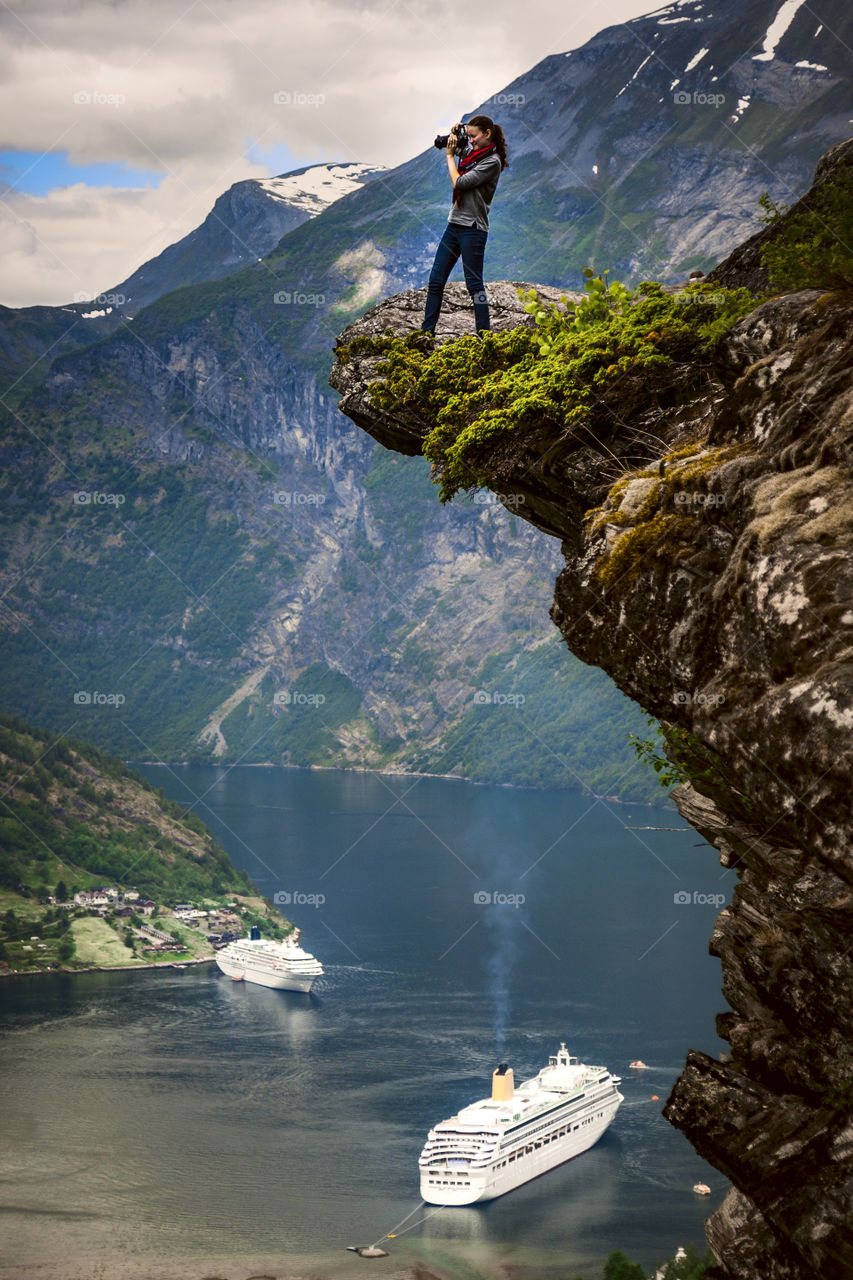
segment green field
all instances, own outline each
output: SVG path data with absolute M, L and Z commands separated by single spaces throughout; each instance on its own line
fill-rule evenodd
M 75 945 L 75 961 L 80 964 L 101 966 L 124 965 L 134 966 L 140 964 L 141 960 L 133 957 L 116 932 L 101 918 L 87 917 L 72 921 L 71 929 Z
M 174 954 L 171 958 L 178 961 L 194 958 L 211 956 L 215 953 L 213 946 L 207 941 L 205 932 L 197 930 L 185 924 L 180 923 L 169 917 L 165 917 L 152 921 L 155 927 L 171 934 L 188 948 L 187 952 Z M 151 955 L 150 959 L 156 958 Z

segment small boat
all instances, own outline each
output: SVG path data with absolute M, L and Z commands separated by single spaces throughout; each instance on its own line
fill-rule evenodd
M 374 1258 L 391 1256 L 387 1251 L 376 1246 L 347 1246 L 347 1251 L 355 1252 L 359 1256 L 365 1258 Z
M 699 1195 L 711 1195 L 711 1188 L 706 1184 L 702 1183 L 698 1183 L 693 1185 L 693 1192 Z
M 635 1060 L 630 1062 L 629 1068 L 634 1070 L 647 1069 L 647 1064 L 641 1060 Z

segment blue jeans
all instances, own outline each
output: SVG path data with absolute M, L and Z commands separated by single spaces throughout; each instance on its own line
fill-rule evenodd
M 426 307 L 422 330 L 434 332 L 442 306 L 444 287 L 453 268 L 461 255 L 467 288 L 473 301 L 476 331 L 490 330 L 489 305 L 483 279 L 483 261 L 488 233 L 475 227 L 448 222 L 437 249 L 428 284 Z

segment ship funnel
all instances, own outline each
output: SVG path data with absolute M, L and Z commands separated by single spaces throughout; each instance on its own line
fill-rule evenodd
M 514 1093 L 514 1082 L 513 1069 L 503 1062 L 494 1070 L 492 1078 L 492 1101 L 504 1102 L 512 1100 Z

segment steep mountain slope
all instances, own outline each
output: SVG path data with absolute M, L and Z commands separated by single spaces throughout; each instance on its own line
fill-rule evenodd
M 120 300 L 115 309 L 129 317 L 174 288 L 220 279 L 266 256 L 289 231 L 311 219 L 382 172 L 381 168 L 353 162 L 307 166 L 266 180 L 251 179 L 236 183 L 218 198 L 211 212 L 199 227 L 146 264 L 108 292 Z
M 379 295 L 424 279 L 448 204 L 443 162 L 434 148 L 388 174 L 381 174 L 288 233 L 263 261 L 221 279 L 168 292 L 100 342 L 55 358 L 40 387 L 30 382 L 4 423 L 2 647 L 13 710 L 65 729 L 75 693 L 114 692 L 126 697 L 123 712 L 91 700 L 82 732 L 124 754 L 191 755 L 465 771 L 469 776 L 639 793 L 623 738 L 641 727 L 629 704 L 585 668 L 562 668 L 535 602 L 546 599 L 558 552 L 497 505 L 437 510 L 420 459 L 389 465 L 342 419 L 324 385 L 333 336 Z M 756 62 L 777 11 L 768 1 L 710 13 L 689 4 L 602 33 L 580 51 L 547 59 L 485 108 L 506 121 L 516 157 L 496 200 L 489 269 L 572 284 L 596 243 L 609 262 L 632 262 L 638 235 L 664 276 L 697 259 L 693 249 L 754 218 L 759 190 L 783 194 L 837 126 L 838 100 L 850 83 L 836 48 L 851 26 L 846 11 L 833 0 L 820 35 L 791 24 L 771 63 Z M 705 64 L 732 95 L 745 68 L 756 77 L 755 95 L 734 125 L 705 103 L 679 104 L 666 96 L 673 78 L 708 46 L 683 83 L 693 86 Z M 521 768 L 509 721 L 491 733 L 484 705 L 505 718 L 515 704 L 474 702 L 479 693 L 528 699 L 529 750 Z M 571 200 L 594 189 L 565 162 L 599 137 L 594 208 L 572 212 Z M 580 687 L 575 712 L 542 741 L 552 682 Z M 483 561 L 487 566 L 476 625 L 458 613 L 455 592 Z M 772 93 L 778 99 L 762 139 L 745 142 L 738 130 Z M 619 200 L 633 209 L 632 237 L 622 251 L 608 229 Z M 416 556 L 396 537 L 399 508 L 419 536 Z M 517 298 L 509 297 L 502 320 L 518 314 Z M 740 48 L 741 72 L 722 64 Z M 780 160 L 785 131 L 797 140 Z M 594 730 L 597 757 L 583 762 Z M 794 57 L 830 70 L 796 67 Z
M 390 465 L 354 432 L 335 433 L 315 411 L 307 390 L 293 425 L 287 420 L 301 388 L 276 368 L 257 370 L 252 404 L 264 406 L 264 419 L 242 408 L 231 432 L 213 414 L 173 428 L 173 382 L 145 347 L 130 340 L 91 351 L 86 405 L 60 373 L 50 385 L 51 457 L 73 458 L 67 466 L 38 471 L 32 435 L 20 435 L 5 445 L 5 536 L 19 541 L 24 570 L 6 578 L 4 653 L 9 705 L 88 737 L 134 757 L 216 754 L 216 758 L 415 767 L 453 773 L 464 756 L 468 776 L 652 794 L 626 747 L 627 732 L 640 728 L 637 712 L 600 677 L 559 671 L 557 682 L 579 681 L 578 702 L 562 720 L 548 723 L 548 688 L 556 647 L 544 620 L 532 624 L 531 592 L 545 602 L 556 563 L 554 546 L 530 555 L 531 535 L 498 506 L 477 504 L 453 513 L 438 511 L 421 460 Z M 530 701 L 546 737 L 529 739 L 531 761 L 494 760 L 495 737 L 518 702 L 477 703 L 477 692 Z M 485 572 L 486 584 L 474 626 L 446 601 L 474 571 Z M 219 353 L 207 347 L 207 364 L 195 367 L 212 383 L 220 375 Z M 395 536 L 400 517 L 419 535 L 416 554 Z M 114 423 L 106 443 L 90 432 L 92 418 Z M 443 741 L 451 725 L 457 729 L 450 755 Z M 583 739 L 601 719 L 594 747 Z M 186 352 L 172 348 L 176 366 Z
M 79 299 L 59 307 L 0 308 L 0 368 L 5 402 L 14 405 L 42 381 L 53 359 L 108 336 L 128 318 L 167 292 L 189 285 L 223 278 L 269 253 L 288 232 L 313 217 L 378 174 L 381 169 L 353 162 L 309 166 L 265 180 L 244 180 L 233 185 L 217 199 L 209 215 L 200 226 L 96 299 Z
M 588 348 L 582 376 L 595 388 L 582 413 L 571 415 L 587 387 L 568 380 L 584 330 L 542 355 L 539 339 L 454 343 L 427 354 L 406 347 L 408 382 L 377 366 L 389 354 L 387 332 L 403 337 L 412 329 L 412 293 L 387 299 L 341 335 L 333 380 L 344 396 L 340 407 L 379 439 L 408 455 L 437 430 L 433 393 L 442 404 L 450 378 L 464 400 L 452 430 L 472 472 L 537 527 L 563 536 L 564 567 L 557 580 L 551 616 L 573 654 L 608 671 L 622 690 L 666 724 L 667 752 L 684 781 L 673 794 L 680 810 L 738 874 L 738 888 L 716 922 L 710 950 L 721 959 L 728 1011 L 718 1017 L 718 1031 L 732 1048 L 719 1062 L 692 1050 L 664 1112 L 735 1185 L 706 1228 L 719 1265 L 707 1273 L 716 1280 L 800 1280 L 853 1275 L 851 1112 L 853 1072 L 853 865 L 850 790 L 853 726 L 853 250 L 853 138 L 826 155 L 806 207 L 789 211 L 759 238 L 733 253 L 713 275 L 735 287 L 754 280 L 761 245 L 802 285 L 768 298 L 714 341 L 702 332 L 709 298 L 723 298 L 718 282 L 671 296 L 650 291 L 588 331 L 597 340 L 598 368 Z M 512 421 L 488 437 L 485 429 L 502 385 L 516 408 Z M 625 350 L 633 323 L 644 342 L 619 364 L 607 343 L 611 330 Z M 547 370 L 565 391 L 562 407 L 545 396 Z
M 844 0 L 829 0 L 818 19 L 804 3 L 758 0 L 712 7 L 688 0 L 626 24 L 607 28 L 579 49 L 550 56 L 476 108 L 502 123 L 510 143 L 510 169 L 503 175 L 491 214 L 487 272 L 491 279 L 526 279 L 577 289 L 585 265 L 611 269 L 617 278 L 678 280 L 695 268 L 705 270 L 759 226 L 758 198 L 766 190 L 776 202 L 789 203 L 807 188 L 819 155 L 849 133 L 853 92 L 853 16 Z M 329 210 L 310 230 L 321 234 L 328 254 L 310 252 L 312 237 L 289 236 L 269 264 L 304 291 L 322 291 L 333 306 L 347 303 L 349 283 L 334 270 L 338 256 L 360 281 L 363 301 L 424 282 L 449 203 L 443 158 L 431 148 Z M 294 317 L 300 342 L 309 346 L 330 331 L 320 318 Z M 791 19 L 777 41 L 777 20 Z

